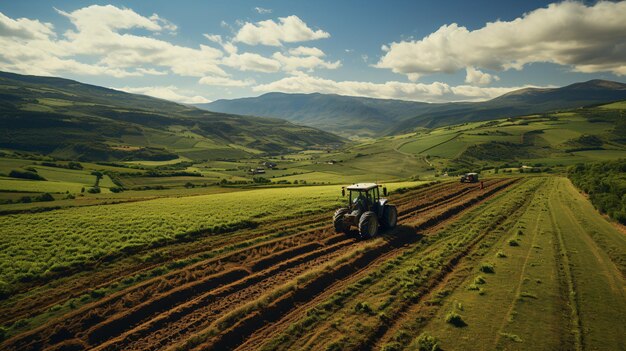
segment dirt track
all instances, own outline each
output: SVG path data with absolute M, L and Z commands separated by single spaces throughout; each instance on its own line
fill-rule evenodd
M 199 262 L 195 264 L 146 281 L 90 304 L 38 328 L 5 341 L 0 348 L 10 350 L 70 349 L 127 350 L 154 350 L 171 348 L 182 345 L 186 348 L 223 350 L 237 348 L 254 349 L 258 341 L 281 331 L 303 306 L 314 303 L 347 280 L 364 273 L 371 267 L 399 254 L 411 243 L 455 218 L 459 214 L 512 184 L 514 180 L 502 179 L 485 181 L 486 189 L 480 190 L 476 184 L 441 184 L 399 195 L 392 199 L 399 209 L 399 227 L 386 233 L 383 239 L 372 241 L 359 241 L 350 236 L 334 233 L 329 224 L 329 214 L 303 219 L 309 228 L 293 222 L 291 226 L 259 228 L 257 235 L 279 230 L 297 229 L 294 233 Z M 235 321 L 224 321 L 223 317 L 253 301 L 263 300 L 271 294 L 271 300 L 249 311 L 243 310 Z M 308 280 L 300 280 L 302 276 L 315 271 L 316 276 Z M 451 257 L 452 264 L 459 259 Z M 234 238 L 246 237 L 234 234 Z M 294 286 L 280 290 L 290 284 Z M 225 240 L 224 245 L 233 243 Z

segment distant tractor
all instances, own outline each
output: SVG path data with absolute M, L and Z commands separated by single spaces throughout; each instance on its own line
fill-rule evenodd
M 343 207 L 336 210 L 333 219 L 334 227 L 337 233 L 348 233 L 352 226 L 357 227 L 361 238 L 365 239 L 373 237 L 377 235 L 380 227 L 385 228 L 394 228 L 397 223 L 397 209 L 395 205 L 389 204 L 387 198 L 381 198 L 379 190 L 382 186 L 375 183 L 358 183 L 342 189 L 342 196 L 346 196 L 346 188 L 349 194 L 347 207 Z M 383 188 L 383 196 L 387 196 L 387 188 Z
M 478 173 L 465 173 L 467 174 L 462 175 L 460 179 L 461 184 L 462 183 L 466 182 L 469 183 L 475 183 L 479 181 L 479 177 Z

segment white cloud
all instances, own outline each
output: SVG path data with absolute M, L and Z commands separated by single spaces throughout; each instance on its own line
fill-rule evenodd
M 249 86 L 255 84 L 255 81 L 250 79 L 246 80 L 238 80 L 227 77 L 222 77 L 208 76 L 200 79 L 199 82 L 201 84 L 213 86 L 241 87 Z
M 301 69 L 305 69 L 311 71 L 316 68 L 336 69 L 341 66 L 341 61 L 329 62 L 325 61 L 321 58 L 317 56 L 289 56 L 285 55 L 280 52 L 275 52 L 272 56 L 276 61 L 280 62 L 282 69 L 287 72 L 296 71 Z
M 520 69 L 526 64 L 536 62 L 544 62 L 570 66 L 577 72 L 611 72 L 618 75 L 626 75 L 626 1 L 618 2 L 601 1 L 592 6 L 587 6 L 580 2 L 566 1 L 535 10 L 511 21 L 499 21 L 488 23 L 482 28 L 471 31 L 454 23 L 440 27 L 437 31 L 419 40 L 394 42 L 381 48 L 385 53 L 376 66 L 380 68 L 387 68 L 397 73 L 412 74 L 414 79 L 424 74 L 441 73 L 452 73 L 468 67 L 496 70 Z
M 237 48 L 232 42 L 228 42 L 223 40 L 221 35 L 211 34 L 203 34 L 208 40 L 218 44 L 229 54 L 233 54 L 237 53 L 238 49 Z
M 14 20 L 0 13 L 0 37 L 10 37 L 24 39 L 47 39 L 56 36 L 53 30 L 53 25 L 49 23 L 43 23 L 38 20 L 32 20 L 24 18 L 21 18 Z
M 233 42 L 215 34 L 204 34 L 206 39 L 221 46 L 217 48 L 202 44 L 195 48 L 182 46 L 148 35 L 140 35 L 128 30 L 143 29 L 152 34 L 177 30 L 176 25 L 156 14 L 147 17 L 127 8 L 120 8 L 110 5 L 103 6 L 93 5 L 70 12 L 55 10 L 74 25 L 59 40 L 52 25 L 29 19 L 14 19 L 0 15 L 0 42 L 5 50 L 0 53 L 0 69 L 32 74 L 51 75 L 66 72 L 88 75 L 105 75 L 119 78 L 133 76 L 171 74 L 204 78 L 204 84 L 228 86 L 246 86 L 252 84 L 250 80 L 234 80 L 222 67 L 229 67 L 237 70 L 269 73 L 302 69 L 310 70 L 317 68 L 335 69 L 341 65 L 340 61 L 328 62 L 323 59 L 325 53 L 318 48 L 302 46 L 288 50 L 290 54 L 276 53 L 272 58 L 249 52 L 239 53 Z M 291 42 L 325 37 L 329 35 L 321 30 L 313 31 L 295 15 L 279 19 L 279 24 L 270 20 L 252 24 L 244 24 L 238 35 L 261 35 L 264 41 Z M 275 31 L 267 38 L 268 31 Z
M 482 85 L 480 86 L 488 85 L 494 81 L 498 81 L 500 78 L 496 75 L 485 73 L 472 67 L 466 67 L 466 75 L 465 82 L 472 85 Z
M 102 57 L 100 63 L 113 67 L 123 68 L 150 65 L 166 67 L 176 74 L 187 76 L 203 76 L 207 74 L 218 74 L 225 75 L 225 73 L 217 64 L 222 55 L 221 51 L 201 44 L 198 49 L 175 45 L 166 41 L 155 39 L 150 37 L 119 33 L 119 29 L 143 28 L 150 31 L 159 32 L 173 27 L 165 20 L 155 15 L 149 18 L 141 16 L 130 9 L 120 9 L 111 5 L 103 6 L 92 5 L 69 13 L 58 11 L 70 19 L 78 31 L 68 31 L 65 35 L 69 40 L 61 43 L 69 52 L 78 55 L 96 55 Z
M 160 74 L 168 72 L 185 76 L 227 75 L 219 66 L 223 54 L 221 50 L 202 45 L 197 48 L 184 47 L 147 36 L 120 33 L 120 31 L 138 28 L 157 34 L 163 32 L 176 30 L 176 26 L 155 14 L 149 17 L 142 16 L 130 9 L 120 8 L 110 5 L 104 6 L 92 5 L 69 13 L 60 10 L 56 11 L 70 20 L 75 28 L 65 32 L 62 39 L 58 39 L 52 25 L 33 20 L 23 19 L 13 20 L 0 13 L 0 44 L 3 49 L 0 53 L 0 69 L 32 74 L 53 75 L 63 72 L 69 72 L 88 75 L 106 75 L 116 77 L 141 76 L 147 74 Z
M 178 28 L 177 26 L 168 20 L 165 19 L 160 17 L 157 14 L 153 14 L 150 18 L 150 20 L 155 21 L 161 24 L 162 28 L 163 28 L 171 32 L 175 32 Z
M 281 69 L 285 71 L 293 71 L 301 69 L 312 70 L 316 68 L 336 69 L 341 66 L 341 61 L 329 62 L 322 59 L 325 55 L 323 51 L 314 47 L 299 47 L 288 50 L 289 56 L 279 52 L 274 53 L 271 58 L 265 57 L 258 54 L 249 52 L 238 54 L 238 49 L 233 43 L 224 41 L 220 35 L 215 35 L 203 34 L 207 39 L 220 45 L 229 55 L 222 59 L 221 64 L 242 71 L 251 71 L 267 73 L 277 72 Z
M 160 31 L 164 29 L 161 25 L 162 19 L 155 15 L 149 18 L 140 15 L 130 9 L 126 8 L 121 9 L 112 5 L 101 6 L 99 5 L 92 5 L 74 11 L 70 13 L 57 9 L 56 11 L 69 19 L 79 31 L 86 31 L 103 30 L 108 31 L 120 29 L 143 28 L 152 31 Z
M 221 35 L 213 34 L 204 34 L 202 35 L 210 41 L 211 41 L 221 45 L 223 44 L 223 41 Z
M 405 100 L 437 102 L 450 101 L 480 101 L 490 99 L 511 91 L 527 87 L 515 87 L 487 88 L 464 85 L 453 86 L 440 82 L 428 84 L 391 81 L 383 83 L 377 83 L 358 81 L 337 81 L 311 76 L 301 72 L 297 72 L 293 75 L 267 84 L 263 84 L 253 87 L 254 92 L 271 92 L 276 91 L 290 93 L 311 93 L 315 92 L 336 94 L 352 96 L 359 96 L 388 99 L 401 99 Z
M 330 34 L 322 30 L 314 30 L 308 27 L 308 25 L 295 15 L 278 18 L 278 23 L 272 20 L 259 21 L 255 24 L 247 22 L 240 28 L 233 41 L 240 42 L 251 45 L 257 45 L 261 44 L 271 46 L 280 46 L 284 43 L 307 41 L 326 38 L 330 37 Z
M 269 14 L 273 12 L 271 11 L 273 10 L 264 8 L 258 7 L 254 7 L 255 11 L 260 14 Z
M 242 71 L 252 71 L 268 73 L 276 72 L 280 70 L 281 64 L 276 60 L 264 57 L 254 53 L 246 53 L 238 54 L 234 53 L 222 59 L 222 64 L 236 69 Z
M 324 57 L 325 53 L 321 50 L 315 47 L 308 47 L 300 46 L 296 48 L 294 48 L 289 50 L 289 53 L 294 56 L 309 56 Z
M 161 76 L 169 74 L 165 71 L 160 71 L 155 69 L 147 68 L 138 68 L 137 71 L 143 75 L 152 75 Z
M 111 88 L 114 89 L 124 91 L 130 93 L 147 95 L 158 98 L 177 102 L 187 104 L 208 103 L 212 101 L 204 97 L 196 95 L 184 95 L 179 92 L 179 89 L 173 86 L 153 86 L 151 87 L 133 87 Z

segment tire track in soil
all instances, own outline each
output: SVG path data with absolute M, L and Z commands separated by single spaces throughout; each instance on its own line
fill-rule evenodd
M 186 316 L 182 317 L 183 321 L 178 320 L 173 327 L 169 327 L 170 333 L 163 333 L 163 329 L 158 330 L 163 339 L 157 341 L 145 340 L 136 340 L 140 337 L 151 339 L 149 331 L 154 330 L 153 324 L 158 321 L 152 321 L 142 327 L 138 327 L 128 334 L 123 335 L 108 343 L 106 347 L 97 348 L 104 350 L 114 349 L 112 344 L 115 344 L 118 348 L 121 346 L 125 349 L 154 349 L 149 346 L 153 344 L 164 345 L 179 341 L 181 333 L 176 331 L 181 330 L 189 331 L 191 327 L 199 328 L 200 322 L 196 323 L 195 320 L 203 320 L 205 325 L 209 323 L 205 321 L 211 317 L 215 318 L 219 317 L 221 311 L 228 310 L 224 306 L 226 300 L 222 299 L 219 306 L 210 305 L 200 308 L 194 309 L 188 308 L 189 311 L 193 310 L 193 316 Z M 282 274 L 283 267 L 276 270 L 278 276 L 273 277 L 272 281 L 274 287 L 286 282 L 296 276 Z M 270 289 L 269 287 L 259 292 L 255 288 L 253 294 L 247 295 L 243 299 L 240 293 L 237 294 L 235 301 L 235 306 L 243 301 L 249 301 L 255 299 L 263 292 Z M 335 252 L 324 261 L 327 261 L 344 253 L 343 251 Z M 320 266 L 315 261 L 313 265 L 307 266 L 304 270 L 296 271 L 300 274 L 310 268 Z M 124 340 L 130 339 L 135 340 L 129 344 Z M 181 313 L 174 313 L 175 317 L 179 317 Z M 255 279 L 255 284 L 261 284 L 265 281 L 257 282 Z M 165 318 L 158 318 L 160 323 Z M 466 191 L 458 192 L 458 196 Z M 196 319 L 195 315 L 203 316 Z M 283 277 L 287 279 L 276 279 Z
M 429 310 L 433 309 L 433 306 L 420 304 L 421 301 L 428 301 L 434 298 L 438 292 L 444 289 L 450 289 L 454 290 L 464 282 L 466 276 L 472 273 L 471 269 L 468 269 L 461 264 L 462 259 L 472 253 L 471 250 L 467 254 L 457 260 L 456 266 L 441 277 L 428 285 L 427 289 L 420 291 L 419 295 L 422 296 L 418 300 L 407 305 L 402 308 L 397 315 L 388 325 L 382 326 L 375 337 L 368 343 L 364 343 L 358 350 L 381 350 L 383 345 L 391 340 L 394 332 L 410 319 L 423 318 L 421 324 L 425 324 L 432 316 L 432 311 L 429 316 L 424 316 L 424 309 Z M 483 229 L 480 240 L 471 244 L 474 247 L 488 236 L 492 230 L 508 222 L 515 222 L 523 213 L 531 203 L 530 198 L 527 198 L 524 204 L 515 209 L 515 212 L 511 214 L 504 219 L 493 223 L 488 227 Z M 411 330 L 414 335 L 419 334 L 419 330 Z
M 508 218 L 505 218 L 500 221 L 494 222 L 478 236 L 470 242 L 464 250 L 452 256 L 448 263 L 441 272 L 430 278 L 426 286 L 417 290 L 419 298 L 402 305 L 394 314 L 397 317 L 386 323 L 381 323 L 372 337 L 362 342 L 355 350 L 363 351 L 382 350 L 383 345 L 391 340 L 394 332 L 405 322 L 410 318 L 414 319 L 418 315 L 423 307 L 419 302 L 432 300 L 438 291 L 445 289 L 455 289 L 463 283 L 464 279 L 460 279 L 454 275 L 459 271 L 464 269 L 461 263 L 463 259 L 473 253 L 477 245 L 482 243 L 492 230 L 508 220 Z M 467 274 L 472 273 L 469 269 Z M 427 306 L 429 309 L 433 306 Z
M 357 281 L 365 276 L 378 266 L 386 262 L 401 253 L 404 250 L 397 250 L 380 256 L 368 266 L 345 279 L 337 282 L 327 289 L 325 293 L 313 297 L 313 299 L 289 312 L 279 321 L 271 325 L 262 328 L 258 330 L 243 343 L 236 348 L 238 350 L 253 350 L 258 348 L 262 343 L 278 333 L 286 329 L 291 323 L 295 323 L 306 311 L 326 299 L 343 286 L 345 286 L 351 282 Z M 459 216 L 469 208 L 452 215 L 448 218 L 436 223 L 432 227 L 424 226 L 422 234 L 427 235 L 435 232 L 448 223 L 453 222 Z M 434 242 L 424 248 L 425 252 L 432 249 Z M 423 223 L 429 223 L 428 220 Z M 212 348 L 217 350 L 219 348 Z
M 549 211 L 552 230 L 555 238 L 554 243 L 556 253 L 555 257 L 558 265 L 559 279 L 566 291 L 567 298 L 567 304 L 569 308 L 570 320 L 570 328 L 574 346 L 577 351 L 583 350 L 583 331 L 579 311 L 576 289 L 576 283 L 571 268 L 569 256 L 562 231 L 555 216 L 554 211 Z M 555 196 L 554 190 L 548 200 L 549 206 L 553 208 L 552 197 Z
M 253 313 L 222 334 L 193 349 L 196 350 L 222 350 L 231 349 L 239 346 L 249 338 L 254 338 L 254 334 L 259 326 L 267 323 L 278 322 L 293 309 L 294 304 L 305 303 L 312 299 L 319 302 L 315 286 L 298 289 L 299 294 L 295 293 L 279 298 L 265 310 Z M 365 260 L 362 266 L 355 264 L 349 274 L 340 273 L 336 276 L 322 276 L 319 280 L 325 297 L 331 291 L 336 289 L 328 287 L 337 280 L 352 278 L 360 269 L 367 270 L 377 263 L 382 262 L 402 252 L 408 241 L 398 245 L 384 244 L 376 249 L 381 251 L 372 259 Z M 459 204 L 449 209 L 448 213 L 437 215 L 437 221 L 427 220 L 420 225 L 422 229 L 426 229 L 451 218 L 475 204 L 484 200 L 515 181 L 510 181 L 495 188 L 479 197 L 473 198 L 466 203 Z
M 539 228 L 542 218 L 540 215 L 537 215 L 534 220 L 532 232 L 533 233 L 530 244 L 526 246 L 526 253 L 521 271 L 519 273 L 518 282 L 510 303 L 509 307 L 503 317 L 495 337 L 493 345 L 494 349 L 500 349 L 498 347 L 502 338 L 504 329 L 505 329 L 515 309 L 519 302 L 518 299 L 521 293 L 530 257 L 533 253 L 533 249 L 540 231 Z M 539 196 L 537 192 L 534 192 L 532 202 L 538 204 L 542 202 L 534 199 Z M 552 182 L 551 186 L 554 186 Z
M 121 292 L 78 311 L 73 316 L 69 316 L 70 323 L 62 323 L 67 318 L 60 318 L 61 323 L 50 323 L 35 331 L 12 339 L 7 343 L 10 349 L 39 349 L 50 344 L 62 343 L 76 335 L 85 337 L 79 330 L 89 330 L 100 323 L 116 313 L 125 313 L 134 306 L 137 310 L 137 301 L 149 301 L 154 296 L 145 294 L 141 292 L 154 290 L 163 292 L 178 293 L 186 298 L 191 297 L 173 287 L 180 286 L 180 282 L 195 282 L 186 288 L 192 292 L 192 297 L 204 292 L 203 288 L 194 295 L 195 287 L 202 287 L 210 289 L 214 286 L 208 283 L 212 279 L 201 279 L 207 276 L 206 272 L 225 271 L 218 277 L 212 277 L 220 285 L 228 284 L 230 280 L 237 280 L 239 274 L 246 275 L 241 269 L 230 268 L 223 261 L 228 262 L 228 258 L 234 258 L 238 255 L 245 256 L 241 261 L 245 262 L 246 253 L 274 245 L 273 250 L 281 247 L 281 243 L 288 241 L 297 243 L 318 240 L 325 234 L 330 243 L 340 240 L 337 235 L 333 236 L 329 231 L 329 227 L 310 230 L 259 244 L 230 254 L 225 257 L 218 257 L 154 279 Z M 416 193 L 411 191 L 395 200 L 401 209 L 406 207 L 408 210 L 401 210 L 401 214 L 419 207 L 425 207 L 429 205 L 419 202 L 434 198 L 446 201 L 445 197 L 452 198 L 449 194 L 445 194 L 445 190 L 455 190 L 457 197 L 470 191 L 472 187 L 461 184 L 440 184 Z M 444 191 L 442 196 L 434 197 L 433 193 Z M 211 270 L 211 263 L 222 269 Z M 237 259 L 233 259 L 234 264 L 240 263 Z M 160 299 L 165 298 L 158 294 L 154 294 Z M 412 199 L 418 194 L 418 200 Z M 163 311 L 158 310 L 153 312 L 158 313 Z M 127 329 L 133 326 L 125 325 Z M 175 303 L 169 307 L 180 304 Z
M 426 299 L 432 291 L 439 289 L 456 270 L 461 260 L 473 252 L 475 247 L 479 244 L 489 235 L 490 231 L 502 224 L 509 218 L 507 217 L 495 222 L 491 223 L 489 227 L 483 229 L 479 235 L 472 239 L 462 251 L 453 254 L 446 258 L 447 263 L 440 272 L 429 278 L 427 284 L 418 289 L 416 293 L 420 296 L 418 299 L 407 301 L 400 306 L 394 313 L 395 318 L 387 322 L 381 322 L 371 336 L 363 340 L 354 350 L 367 351 L 379 349 L 383 342 L 395 328 L 398 325 L 407 317 L 407 313 L 410 308 L 417 305 L 422 301 Z M 508 187 L 511 183 L 502 185 L 502 188 Z M 434 246 L 430 245 L 428 250 L 432 250 Z
M 120 283 L 125 277 L 148 272 L 150 270 L 181 258 L 189 258 L 190 256 L 213 250 L 217 247 L 224 247 L 231 244 L 269 235 L 276 231 L 276 229 L 263 227 L 241 230 L 231 233 L 226 233 L 216 240 L 205 243 L 203 239 L 209 240 L 209 238 L 204 238 L 191 244 L 187 242 L 173 243 L 167 246 L 168 261 L 136 264 L 129 267 L 128 262 L 111 267 L 98 267 L 99 269 L 85 276 L 86 272 L 82 272 L 75 276 L 68 276 L 52 282 L 41 285 L 35 284 L 25 289 L 45 290 L 41 293 L 37 292 L 32 295 L 32 290 L 28 290 L 30 295 L 24 298 L 17 295 L 12 298 L 14 302 L 3 306 L 3 314 L 0 318 L 0 325 L 9 325 L 18 320 L 32 317 L 44 313 L 53 306 L 64 302 L 72 298 L 78 298 L 91 290 L 107 287 L 115 283 Z M 325 223 L 328 216 L 327 212 L 297 219 L 289 218 L 274 224 L 284 232 L 302 231 L 308 229 L 318 229 L 329 226 Z M 394 202 L 405 203 L 414 193 L 433 192 L 450 184 L 442 183 L 423 185 L 404 194 L 394 196 Z M 46 286 L 52 287 L 46 290 Z
M 199 328 L 209 320 L 217 318 L 223 313 L 240 304 L 257 298 L 269 289 L 283 282 L 287 282 L 313 267 L 321 265 L 335 258 L 347 250 L 352 240 L 345 240 L 334 245 L 309 253 L 306 257 L 300 256 L 277 266 L 242 279 L 230 285 L 208 293 L 158 316 L 144 324 L 100 346 L 95 350 L 113 350 L 121 348 L 125 350 L 152 350 L 156 349 L 155 345 L 165 345 L 180 341 L 182 331 L 186 331 Z M 156 342 L 152 341 L 156 330 L 160 336 Z
M 0 318 L 0 325 L 8 325 L 20 319 L 28 318 L 44 313 L 53 306 L 64 302 L 72 298 L 78 298 L 89 291 L 107 287 L 115 283 L 119 284 L 124 277 L 148 272 L 153 269 L 178 259 L 185 258 L 212 250 L 207 246 L 216 247 L 224 247 L 235 242 L 238 237 L 246 237 L 244 241 L 271 234 L 276 229 L 261 229 L 254 228 L 242 230 L 244 235 L 231 235 L 234 233 L 225 233 L 215 240 L 204 244 L 196 242 L 192 245 L 188 242 L 173 243 L 167 246 L 168 261 L 154 263 L 150 262 L 137 264 L 131 267 L 123 262 L 112 267 L 104 267 L 99 271 L 97 266 L 89 274 L 85 271 L 44 284 L 33 284 L 24 288 L 23 293 L 31 294 L 35 290 L 45 290 L 41 293 L 35 291 L 35 296 L 29 296 L 22 298 L 19 294 L 11 298 L 15 302 L 7 306 L 2 306 L 3 314 Z M 307 226 L 318 224 L 326 218 L 327 213 L 311 216 L 314 217 L 303 221 L 288 219 L 280 222 L 278 226 L 285 231 L 304 230 Z M 137 252 L 132 258 L 145 252 Z M 45 287 L 51 287 L 48 291 Z

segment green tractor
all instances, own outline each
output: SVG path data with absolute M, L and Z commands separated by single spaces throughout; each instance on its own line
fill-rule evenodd
M 342 196 L 346 197 L 346 188 L 349 194 L 347 207 L 343 207 L 336 210 L 333 219 L 334 227 L 337 233 L 348 233 L 352 226 L 358 227 L 360 238 L 365 239 L 373 237 L 377 235 L 380 227 L 385 228 L 394 228 L 397 223 L 397 209 L 395 205 L 389 204 L 387 198 L 381 198 L 379 189 L 383 188 L 383 196 L 387 196 L 387 189 L 375 183 L 361 183 L 342 188 Z

